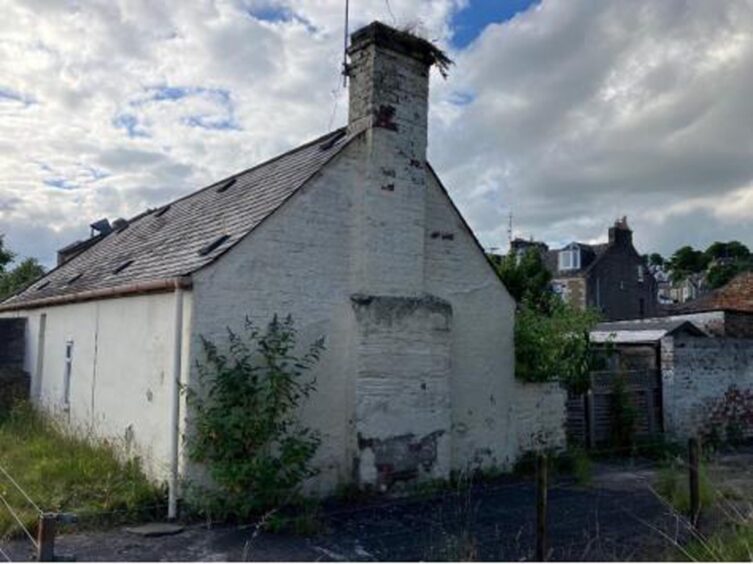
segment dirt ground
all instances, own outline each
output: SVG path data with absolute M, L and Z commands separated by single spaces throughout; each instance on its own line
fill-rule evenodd
M 310 537 L 260 532 L 254 527 L 208 527 L 200 524 L 188 525 L 182 533 L 170 537 L 146 538 L 127 533 L 123 529 L 60 536 L 57 545 L 58 555 L 74 555 L 78 561 L 355 561 L 476 560 L 531 560 L 535 553 L 535 490 L 533 482 L 508 477 L 466 490 L 407 499 L 383 499 L 365 503 L 327 503 L 320 509 L 320 532 Z M 554 560 L 660 560 L 674 540 L 683 541 L 689 534 L 684 519 L 674 514 L 651 489 L 657 476 L 654 463 L 598 463 L 588 484 L 580 487 L 570 479 L 554 478 L 549 491 L 549 559 Z M 729 495 L 742 503 L 753 489 L 753 451 L 724 455 L 708 468 L 717 487 L 740 493 Z M 30 542 L 17 540 L 2 548 L 14 560 L 31 560 Z

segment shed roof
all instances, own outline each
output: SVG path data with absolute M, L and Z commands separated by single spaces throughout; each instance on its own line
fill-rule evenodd
M 590 334 L 591 341 L 595 343 L 604 343 L 608 342 L 619 343 L 649 343 L 658 341 L 664 337 L 683 333 L 695 336 L 708 336 L 705 332 L 688 320 L 660 318 L 649 318 L 651 319 L 620 321 L 616 322 L 606 322 L 598 324 Z
M 106 235 L 93 245 L 0 304 L 0 309 L 14 309 L 25 304 L 31 307 L 41 300 L 87 293 L 95 296 L 99 291 L 131 285 L 137 286 L 189 275 L 212 262 L 248 234 L 276 210 L 330 160 L 342 150 L 358 133 L 348 135 L 344 127 L 270 160 L 153 210 L 149 210 L 129 220 L 125 226 Z

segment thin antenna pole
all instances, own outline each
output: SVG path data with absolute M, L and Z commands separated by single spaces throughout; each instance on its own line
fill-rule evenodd
M 345 17 L 344 32 L 343 55 L 342 71 L 343 75 L 343 87 L 347 86 L 348 71 L 347 64 L 347 50 L 348 46 L 349 24 L 349 0 L 345 0 Z

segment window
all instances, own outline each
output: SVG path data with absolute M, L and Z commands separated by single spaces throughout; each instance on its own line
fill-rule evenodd
M 70 410 L 70 400 L 71 378 L 73 347 L 74 344 L 72 340 L 66 341 L 65 354 L 64 380 L 63 383 L 63 409 L 67 411 Z
M 571 246 L 559 252 L 559 270 L 578 270 L 581 266 L 581 258 L 580 249 L 576 246 Z
M 639 283 L 643 283 L 644 281 L 644 267 L 642 264 L 637 266 L 637 279 Z

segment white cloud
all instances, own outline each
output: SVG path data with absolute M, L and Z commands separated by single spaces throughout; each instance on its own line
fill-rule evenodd
M 616 216 L 627 213 L 644 248 L 667 251 L 685 242 L 704 244 L 715 238 L 741 237 L 752 243 L 753 141 L 747 112 L 753 89 L 753 2 L 733 2 L 545 0 L 541 5 L 503 24 L 489 26 L 467 50 L 450 53 L 456 62 L 447 81 L 433 79 L 430 158 L 486 246 L 505 246 L 508 210 L 513 209 L 517 232 L 554 242 L 598 237 Z M 128 216 L 247 167 L 345 122 L 346 102 L 341 82 L 343 4 L 341 0 L 158 0 L 82 1 L 6 0 L 0 22 L 0 228 L 13 249 L 51 261 L 56 247 L 86 235 L 88 222 L 103 216 Z M 396 25 L 410 25 L 447 47 L 453 13 L 467 0 L 390 0 Z M 351 30 L 376 18 L 393 23 L 384 0 L 352 2 Z M 687 232 L 688 219 L 703 221 L 704 228 Z

